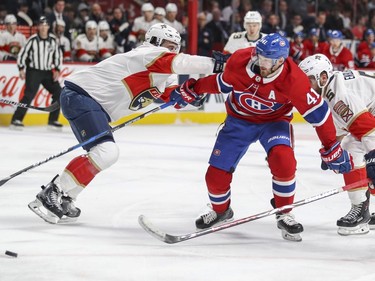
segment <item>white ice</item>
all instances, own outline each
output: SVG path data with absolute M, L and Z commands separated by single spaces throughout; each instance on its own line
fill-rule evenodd
M 182 234 L 194 231 L 194 221 L 208 201 L 204 178 L 218 125 L 189 125 L 167 126 L 131 125 L 116 132 L 115 137 L 121 150 L 120 159 L 115 165 L 98 175 L 77 200 L 77 206 L 83 210 L 78 222 L 70 225 L 48 225 L 28 209 L 27 204 L 34 199 L 42 184 L 47 184 L 75 156 L 84 153 L 81 148 L 39 166 L 10 180 L 0 188 L 0 280 L 65 281 L 85 280 L 96 281 L 186 280 L 245 281 L 302 281 L 318 280 L 331 281 L 375 281 L 375 231 L 365 235 L 344 237 L 337 234 L 336 220 L 350 211 L 350 203 L 345 192 L 294 209 L 296 217 L 304 226 L 303 241 L 298 243 L 283 240 L 272 216 L 181 243 L 171 245 L 162 243 L 149 235 L 138 225 L 137 218 L 142 213 L 164 231 L 174 234 Z M 22 132 L 13 131 L 1 126 L 0 175 L 1 179 L 60 152 L 77 143 L 68 126 L 62 133 L 48 132 L 45 127 L 28 127 Z M 270 173 L 265 161 L 265 154 L 259 144 L 253 144 L 239 165 L 232 184 L 232 204 L 236 218 L 245 217 L 271 209 L 269 201 L 272 196 Z M 295 124 L 296 156 L 298 163 L 296 200 L 307 198 L 343 185 L 342 175 L 320 170 L 319 143 L 313 128 L 305 124 Z M 4 255 L 5 250 L 18 252 L 18 258 L 12 258 Z

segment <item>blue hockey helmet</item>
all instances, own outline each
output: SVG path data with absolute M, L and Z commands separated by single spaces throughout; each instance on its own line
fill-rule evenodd
M 259 40 L 256 44 L 256 51 L 257 55 L 260 55 L 266 58 L 274 59 L 278 59 L 282 57 L 285 59 L 289 56 L 289 44 L 288 40 L 284 37 L 277 33 L 270 33 Z

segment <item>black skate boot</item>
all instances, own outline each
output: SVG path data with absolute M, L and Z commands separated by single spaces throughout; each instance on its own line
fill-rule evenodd
M 369 224 L 369 228 L 372 230 L 375 229 L 375 213 L 372 213 L 370 217 L 370 220 L 368 224 Z
M 338 234 L 346 236 L 347 235 L 365 234 L 369 232 L 369 224 L 371 217 L 369 211 L 369 195 L 366 201 L 356 205 L 352 204 L 351 208 L 347 215 L 337 220 Z M 375 224 L 375 217 L 374 222 Z
M 76 208 L 73 203 L 71 198 L 63 195 L 63 192 L 59 188 L 54 182 L 59 175 L 56 175 L 50 183 L 45 186 L 42 186 L 42 191 L 37 194 L 35 200 L 28 204 L 29 208 L 36 214 L 44 220 L 49 223 L 55 224 L 62 222 L 68 222 L 75 221 L 80 214 L 81 213 L 80 209 Z
M 81 213 L 81 210 L 75 206 L 72 198 L 68 196 L 62 196 L 62 201 L 61 208 L 62 206 L 64 216 L 60 219 L 59 223 L 68 222 L 72 222 L 77 220 Z
M 302 241 L 302 236 L 301 238 L 300 233 L 304 231 L 302 224 L 298 223 L 294 218 L 294 215 L 290 213 L 278 213 L 277 215 L 276 213 L 277 226 L 282 232 L 282 237 L 287 240 L 292 241 L 298 242 Z
M 47 222 L 55 224 L 60 220 L 64 213 L 61 205 L 61 201 L 62 193 L 58 187 L 54 182 L 58 176 L 57 174 L 52 180 L 52 181 L 45 186 L 42 186 L 42 190 L 36 195 L 36 199 L 28 205 L 31 210 Z M 41 208 L 44 207 L 44 209 Z
M 229 221 L 233 220 L 233 217 L 234 213 L 230 206 L 224 213 L 217 213 L 213 210 L 211 210 L 206 213 L 202 215 L 195 221 L 196 227 L 198 229 L 205 229 L 210 227 L 216 225 Z

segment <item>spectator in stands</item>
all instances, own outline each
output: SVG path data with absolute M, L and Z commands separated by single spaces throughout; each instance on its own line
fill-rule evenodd
M 355 67 L 353 54 L 351 52 L 348 48 L 344 46 L 343 41 L 344 37 L 341 31 L 337 30 L 333 30 L 330 34 L 329 44 L 329 48 L 326 48 L 322 53 L 331 61 L 334 70 L 343 71 L 349 69 L 354 69 Z
M 353 35 L 353 39 L 358 40 L 362 40 L 363 38 L 364 31 L 366 30 L 367 26 L 368 19 L 368 15 L 360 15 L 357 20 L 356 24 L 352 27 L 351 31 Z
M 371 69 L 374 70 L 375 68 L 375 43 L 372 43 L 371 46 L 371 53 L 370 62 L 365 68 Z
M 114 37 L 110 31 L 110 27 L 107 21 L 100 21 L 98 25 L 99 32 L 99 36 L 103 39 L 103 48 L 101 51 L 101 55 L 102 59 L 105 59 L 111 56 L 115 53 L 115 44 Z
M 70 34 L 69 32 L 71 24 L 70 19 L 64 14 L 65 10 L 65 0 L 55 0 L 55 4 L 54 4 L 52 12 L 50 13 L 46 16 L 49 22 L 50 26 L 53 26 L 53 23 L 58 19 L 64 21 L 65 25 L 64 32 L 64 36 L 70 40 Z
M 335 5 L 327 16 L 325 27 L 329 30 L 337 30 L 341 32 L 343 31 L 344 27 L 344 23 L 340 13 L 340 8 L 336 5 Z
M 294 38 L 294 37 L 297 33 L 304 32 L 305 32 L 301 15 L 296 14 L 294 15 L 293 15 L 291 19 L 291 23 L 286 27 L 285 31 L 287 35 L 287 37 Z
M 10 14 L 5 17 L 4 22 L 6 29 L 0 33 L 0 61 L 5 61 L 9 60 L 12 61 L 16 61 L 21 48 L 25 45 L 26 41 L 26 36 L 21 33 L 17 31 L 17 18 L 12 14 Z
M 305 52 L 306 50 L 306 57 L 314 54 L 321 53 L 326 49 L 329 48 L 329 44 L 325 41 L 321 42 L 319 40 L 319 32 L 316 28 L 312 28 L 309 32 L 308 38 L 307 38 L 303 41 Z
M 212 49 L 218 51 L 222 51 L 229 37 L 229 27 L 226 23 L 226 22 L 221 20 L 221 11 L 219 8 L 215 8 L 212 12 L 213 19 L 207 23 L 206 27 L 209 29 L 213 37 L 213 42 Z
M 165 19 L 166 13 L 165 9 L 162 7 L 157 7 L 156 9 L 155 7 L 154 15 L 154 19 L 158 22 L 163 23 Z
M 77 36 L 77 35 L 85 33 L 85 25 L 86 23 L 89 19 L 89 7 L 84 3 L 80 3 L 78 6 L 77 10 L 78 10 L 77 16 L 76 16 L 72 25 L 72 26 L 74 29 L 76 34 L 72 36 L 73 38 L 72 37 L 73 41 Z
M 129 25 L 126 15 L 121 8 L 117 7 L 113 9 L 113 18 L 109 23 L 112 34 L 115 35 L 119 32 L 124 29 L 124 26 L 121 25 L 126 25 L 127 28 Z
M 73 42 L 73 49 L 75 57 L 78 61 L 87 62 L 97 62 L 103 59 L 101 53 L 104 48 L 103 43 L 103 39 L 97 35 L 97 22 L 90 20 L 86 22 L 85 29 L 86 33 L 78 35 L 78 36 Z
M 278 33 L 279 29 L 280 31 L 281 29 L 279 25 L 279 16 L 274 13 L 270 13 L 266 20 L 266 23 L 263 25 L 262 32 L 267 34 L 272 33 Z
M 26 0 L 20 0 L 18 6 L 18 11 L 16 16 L 18 24 L 18 25 L 25 26 L 33 26 L 33 21 L 29 11 L 29 6 Z
M 286 0 L 280 0 L 278 4 L 278 14 L 280 22 L 279 25 L 281 30 L 285 30 L 286 31 L 287 26 L 290 25 L 290 17 L 291 19 L 290 13 L 288 10 L 288 4 Z M 301 19 L 301 23 L 302 22 L 302 18 L 300 15 Z
M 303 43 L 305 36 L 303 32 L 298 32 L 294 34 L 293 39 L 290 43 L 290 52 L 289 54 L 292 58 L 294 62 L 298 65 L 301 61 L 307 57 L 307 51 Z
M 197 18 L 198 20 L 198 49 L 197 54 L 203 56 L 207 56 L 211 57 L 212 53 L 213 36 L 212 35 L 211 31 L 206 26 L 207 22 L 206 20 L 206 16 L 204 12 L 200 12 L 202 13 L 199 13 Z
M 259 11 L 262 16 L 266 19 L 272 14 L 274 13 L 274 9 L 273 4 L 274 1 L 268 0 L 262 0 L 260 5 L 260 9 Z
M 158 22 L 154 19 L 154 6 L 150 3 L 144 3 L 141 8 L 142 16 L 135 18 L 132 28 L 132 30 L 130 34 L 128 39 L 128 43 L 131 48 L 133 48 L 140 45 L 144 42 L 145 38 L 145 34 L 148 29 L 154 24 Z
M 59 46 L 63 56 L 63 60 L 64 62 L 68 62 L 72 61 L 71 43 L 69 39 L 64 35 L 66 25 L 64 21 L 60 19 L 57 19 L 53 22 L 52 27 L 52 31 L 54 35 L 55 35 Z
M 316 31 L 318 38 L 319 42 L 327 42 L 328 37 L 327 36 L 328 27 L 327 29 L 326 24 L 327 17 L 326 12 L 322 11 L 319 11 L 317 16 L 316 19 L 315 24 L 311 27 L 316 29 Z
M 62 55 L 55 37 L 49 33 L 49 27 L 48 20 L 43 16 L 39 20 L 37 33 L 29 37 L 25 45 L 21 50 L 18 56 L 17 63 L 19 71 L 19 75 L 21 79 L 26 79 L 24 94 L 20 101 L 22 103 L 30 105 L 36 95 L 38 90 L 41 85 L 52 94 L 52 102 L 58 102 L 59 100 L 61 89 L 58 79 L 59 73 L 61 69 L 62 59 Z M 23 120 L 27 112 L 27 108 L 18 107 L 14 113 L 11 120 L 11 129 L 24 129 Z M 59 110 L 49 113 L 48 124 L 48 128 L 55 130 L 61 130 L 62 126 L 58 121 L 59 114 Z
M 372 62 L 373 58 L 372 54 L 371 47 L 375 40 L 375 33 L 373 29 L 369 29 L 365 31 L 364 40 L 358 45 L 357 50 L 355 56 L 355 63 L 357 67 L 362 68 L 367 68 L 370 63 Z
M 105 17 L 101 7 L 100 4 L 96 3 L 93 3 L 91 7 L 91 12 L 89 18 L 97 23 L 98 23 L 103 20 L 105 20 Z

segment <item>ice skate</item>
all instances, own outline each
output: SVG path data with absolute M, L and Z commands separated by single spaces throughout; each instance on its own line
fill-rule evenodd
M 47 130 L 51 131 L 62 132 L 63 128 L 63 125 L 57 121 L 50 121 L 52 122 L 48 122 Z
M 372 213 L 370 217 L 370 220 L 368 224 L 369 224 L 369 227 L 371 230 L 375 230 L 375 213 Z
M 42 186 L 42 190 L 36 195 L 36 199 L 28 204 L 29 208 L 36 214 L 40 217 L 47 222 L 52 224 L 72 222 L 76 221 L 79 216 L 81 212 L 80 209 L 75 207 L 71 198 L 67 196 L 64 196 L 62 192 L 59 188 L 54 182 L 58 176 L 57 174 L 53 179 L 47 186 Z
M 206 213 L 201 215 L 195 222 L 197 230 L 198 229 L 205 229 L 211 227 L 215 225 L 218 225 L 228 221 L 232 221 L 234 213 L 230 206 L 224 213 L 217 213 L 213 210 L 212 209 L 207 212 Z
M 351 208 L 347 215 L 337 220 L 338 234 L 346 236 L 349 235 L 365 234 L 369 232 L 370 228 L 369 225 L 371 218 L 369 211 L 369 199 L 361 203 L 356 205 L 352 204 Z M 375 217 L 374 215 L 373 225 L 375 228 Z
M 298 223 L 294 218 L 294 215 L 290 213 L 280 213 L 276 215 L 277 225 L 277 226 L 282 232 L 282 237 L 287 240 L 292 241 L 298 242 L 302 241 L 302 236 L 301 238 L 300 233 L 304 231 L 302 224 Z

